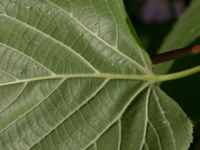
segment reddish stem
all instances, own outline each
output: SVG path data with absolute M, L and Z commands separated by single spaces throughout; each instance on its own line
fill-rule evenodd
M 200 53 L 200 44 L 192 46 L 189 47 L 183 48 L 182 48 L 171 51 L 165 53 L 153 55 L 152 54 L 151 59 L 153 63 L 154 64 L 155 64 L 163 62 L 170 60 L 179 58 L 194 54 Z

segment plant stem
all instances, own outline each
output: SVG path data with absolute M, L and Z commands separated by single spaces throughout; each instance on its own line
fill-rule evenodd
M 156 75 L 156 80 L 154 81 L 162 81 L 160 82 L 166 81 L 178 79 L 182 78 L 198 73 L 200 73 L 200 65 L 183 71 L 173 73 L 164 75 Z
M 153 63 L 154 64 L 155 64 L 163 62 L 170 60 L 179 58 L 190 55 L 195 54 L 196 54 L 200 53 L 200 44 L 192 46 L 189 47 L 183 48 L 182 48 L 171 51 L 165 53 L 153 55 L 152 54 L 151 59 Z

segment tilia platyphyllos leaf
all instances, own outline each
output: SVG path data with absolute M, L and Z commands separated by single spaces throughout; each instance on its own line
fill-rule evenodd
M 127 24 L 127 17 L 121 0 L 0 0 L 0 150 L 7 150 L 101 150 L 187 150 L 191 141 L 192 127 L 190 121 L 178 105 L 164 93 L 159 88 L 156 82 L 156 77 L 151 68 L 151 63 L 148 56 L 141 47 Z

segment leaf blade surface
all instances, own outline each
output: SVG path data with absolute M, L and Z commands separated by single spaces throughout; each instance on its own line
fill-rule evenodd
M 0 68 L 2 76 L 0 76 L 0 97 L 1 107 L 0 116 L 1 120 L 0 125 L 0 149 L 12 150 L 31 149 L 106 149 L 142 149 L 146 134 L 147 115 L 148 101 L 151 100 L 150 90 L 153 83 L 150 81 L 127 79 L 120 79 L 104 76 L 105 72 L 115 75 L 131 75 L 137 77 L 144 75 L 152 75 L 151 66 L 149 58 L 137 42 L 136 38 L 131 32 L 126 22 L 127 18 L 121 0 L 118 4 L 113 0 L 98 1 L 96 0 L 75 0 L 71 1 L 51 0 L 35 0 L 19 1 L 15 0 L 11 1 L 5 0 L 0 3 Z M 146 107 L 143 107 L 145 114 L 144 118 L 138 118 L 133 121 L 144 122 L 144 127 L 141 131 L 142 138 L 140 142 L 140 146 L 124 143 L 128 137 L 123 134 L 124 124 L 123 120 L 129 106 L 134 104 L 135 101 L 144 102 Z M 189 123 L 182 127 L 186 130 L 181 136 L 185 137 L 191 130 Z M 102 75 L 98 78 L 87 76 L 87 74 Z M 141 112 L 143 109 L 135 105 L 137 111 Z M 131 135 L 129 140 L 137 141 Z M 140 130 L 139 126 L 135 126 L 134 130 Z M 172 137 L 168 136 L 166 140 L 171 141 Z M 134 127 L 134 122 L 127 122 Z M 179 109 L 181 116 L 185 114 Z M 109 145 L 108 141 L 116 144 Z M 185 143 L 190 143 L 189 138 Z M 68 76 L 73 74 L 75 78 Z M 166 98 L 162 98 L 168 103 Z M 186 145 L 181 148 L 186 149 Z

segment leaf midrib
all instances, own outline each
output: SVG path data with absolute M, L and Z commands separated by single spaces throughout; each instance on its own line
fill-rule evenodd
M 30 82 L 39 81 L 48 80 L 63 79 L 84 78 L 101 78 L 117 80 L 136 80 L 149 81 L 153 80 L 152 81 L 156 80 L 157 76 L 155 75 L 136 75 L 118 74 L 100 73 L 85 73 L 87 74 L 82 73 L 78 73 L 76 74 L 58 74 L 49 76 L 45 76 L 29 78 L 17 80 L 0 84 L 0 87 L 3 86 L 13 85 L 16 84 Z

